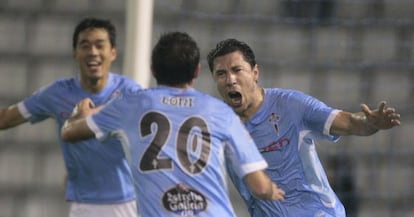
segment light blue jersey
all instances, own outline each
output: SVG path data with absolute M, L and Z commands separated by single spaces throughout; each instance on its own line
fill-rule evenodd
M 231 217 L 235 216 L 228 194 L 226 180 L 225 159 L 230 160 L 234 166 L 233 170 L 239 179 L 249 173 L 266 168 L 267 164 L 258 151 L 252 139 L 240 120 L 228 105 L 217 99 L 193 89 L 184 90 L 165 86 L 160 86 L 122 96 L 108 105 L 99 113 L 87 119 L 88 126 L 94 131 L 97 137 L 104 140 L 116 137 L 123 141 L 130 160 L 133 174 L 136 181 L 136 189 L 138 197 L 138 206 L 143 216 L 169 217 L 173 216 L 222 217 Z
M 68 176 L 66 192 L 66 200 L 84 203 L 105 204 L 119 203 L 134 200 L 135 196 L 132 177 L 121 144 L 116 139 L 108 140 L 102 143 L 95 139 L 86 140 L 73 144 L 64 143 L 60 138 L 60 130 L 65 120 L 69 118 L 75 105 L 81 100 L 88 97 L 97 105 L 101 105 L 105 103 L 126 91 L 140 89 L 140 86 L 133 81 L 121 75 L 110 73 L 107 85 L 102 91 L 96 94 L 91 94 L 87 92 L 81 87 L 79 78 L 62 79 L 58 80 L 34 93 L 33 95 L 23 100 L 18 106 L 19 110 L 23 116 L 33 123 L 52 117 L 56 120 L 60 144 Z
M 331 108 L 312 97 L 298 91 L 278 89 L 265 89 L 265 95 L 263 103 L 257 112 L 245 125 L 253 138 L 259 150 L 270 166 L 265 171 L 276 184 L 286 192 L 284 201 L 268 201 L 255 199 L 247 190 L 243 182 L 235 176 L 233 171 L 229 167 L 229 173 L 247 204 L 251 217 L 312 217 L 321 216 L 326 217 L 333 216 L 338 217 L 345 216 L 344 207 L 331 188 L 324 170 L 322 167 L 315 148 L 314 139 L 326 139 L 335 141 L 339 138 L 329 135 L 329 130 L 334 118 L 339 111 Z

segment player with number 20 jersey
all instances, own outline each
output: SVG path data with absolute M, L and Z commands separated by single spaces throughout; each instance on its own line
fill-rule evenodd
M 217 99 L 191 88 L 185 90 L 161 85 L 156 87 L 121 96 L 98 113 L 86 119 L 88 125 L 99 139 L 103 140 L 115 136 L 124 142 L 124 147 L 129 158 L 138 196 L 138 205 L 142 216 L 224 216 L 228 217 L 235 216 L 228 195 L 225 177 L 225 159 L 229 159 L 234 166 L 234 171 L 240 178 L 249 173 L 266 168 L 267 164 L 258 151 L 253 141 L 241 122 L 228 105 Z

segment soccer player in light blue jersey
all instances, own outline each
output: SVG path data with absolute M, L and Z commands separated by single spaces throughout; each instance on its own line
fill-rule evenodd
M 70 117 L 73 109 L 80 100 L 89 97 L 95 105 L 103 105 L 125 92 L 137 91 L 141 87 L 133 81 L 123 76 L 109 71 L 112 63 L 116 57 L 116 29 L 110 21 L 93 18 L 85 18 L 76 26 L 73 37 L 73 55 L 79 65 L 80 73 L 72 78 L 59 79 L 40 89 L 30 96 L 13 106 L 0 110 L 0 129 L 6 129 L 29 121 L 35 123 L 50 118 L 54 118 L 57 124 L 60 139 L 60 130 L 66 119 Z M 137 216 L 135 197 L 132 175 L 119 140 L 111 139 L 99 142 L 96 138 L 71 144 L 60 140 L 61 148 L 67 172 L 66 200 L 70 202 L 69 217 L 132 217 Z
M 224 217 L 231 217 L 235 216 L 228 194 L 226 179 L 225 159 L 231 161 L 235 175 L 246 184 L 247 189 L 252 196 L 265 200 L 274 200 L 283 199 L 284 192 L 275 185 L 263 171 L 267 165 L 241 121 L 228 105 L 217 99 L 194 89 L 193 83 L 200 71 L 200 54 L 197 44 L 188 34 L 180 32 L 171 32 L 162 35 L 152 51 L 152 71 L 158 85 L 152 88 L 123 94 L 108 105 L 95 107 L 88 98 L 80 102 L 72 118 L 68 119 L 62 130 L 62 138 L 70 142 L 95 137 L 103 141 L 116 138 L 123 142 L 136 182 L 136 190 L 138 198 L 138 206 L 143 216 L 167 217 L 171 216 Z
M 229 167 L 229 174 L 247 205 L 252 217 L 313 217 L 317 216 L 332 217 L 346 216 L 343 205 L 330 186 L 327 177 L 316 152 L 314 141 L 317 139 L 338 140 L 340 136 L 350 135 L 369 136 L 380 130 L 391 128 L 400 124 L 400 115 L 396 113 L 394 108 L 387 108 L 385 102 L 381 102 L 377 110 L 371 110 L 367 105 L 361 104 L 362 112 L 352 113 L 331 108 L 320 101 L 299 91 L 276 88 L 263 88 L 258 84 L 259 72 L 252 49 L 246 43 L 233 39 L 227 39 L 218 43 L 216 47 L 210 51 L 207 58 L 210 69 L 218 90 L 225 102 L 232 107 L 244 123 L 256 143 L 258 149 L 269 165 L 265 173 L 286 192 L 284 201 L 265 201 L 253 197 L 231 167 Z

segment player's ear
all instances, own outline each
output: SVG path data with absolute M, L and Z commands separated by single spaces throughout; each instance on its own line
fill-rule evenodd
M 259 78 L 259 67 L 257 63 L 253 68 L 253 72 L 254 76 L 253 74 L 255 82 L 257 83 Z
M 152 64 L 150 68 L 151 72 L 151 73 L 153 77 L 157 82 L 158 84 L 157 74 L 155 70 L 154 71 L 154 67 Z
M 111 50 L 111 58 L 113 62 L 116 58 L 117 56 L 117 50 L 114 46 Z
M 156 71 L 155 73 L 154 69 L 152 64 L 150 68 L 152 76 L 155 78 L 156 76 Z
M 198 77 L 201 70 L 201 64 L 199 63 L 196 68 L 194 72 L 194 78 L 197 78 Z

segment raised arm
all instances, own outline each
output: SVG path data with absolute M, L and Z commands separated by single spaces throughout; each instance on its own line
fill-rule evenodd
M 88 97 L 78 103 L 73 112 L 71 117 L 65 121 L 61 131 L 61 136 L 63 141 L 68 142 L 77 142 L 83 140 L 94 138 L 95 136 L 94 132 L 88 126 L 86 121 L 86 117 L 95 113 L 99 111 L 103 107 L 96 107 L 95 109 L 93 102 Z
M 278 188 L 276 184 L 270 180 L 270 179 L 266 174 L 264 171 L 260 170 L 261 171 L 256 171 L 248 174 L 244 177 L 244 181 L 254 196 L 260 199 L 267 200 L 283 200 L 284 198 L 285 193 L 282 189 Z
M 395 108 L 387 107 L 385 101 L 382 101 L 379 105 L 378 109 L 372 110 L 365 104 L 361 105 L 362 112 L 351 113 L 344 111 L 340 112 L 335 118 L 331 127 L 330 132 L 333 135 L 349 135 L 368 136 L 373 134 L 380 130 L 390 129 L 391 128 L 400 125 L 400 114 L 396 112 Z
M 7 108 L 0 109 L 0 130 L 3 130 L 14 127 L 27 121 L 22 115 L 19 111 L 17 105 L 13 105 Z

